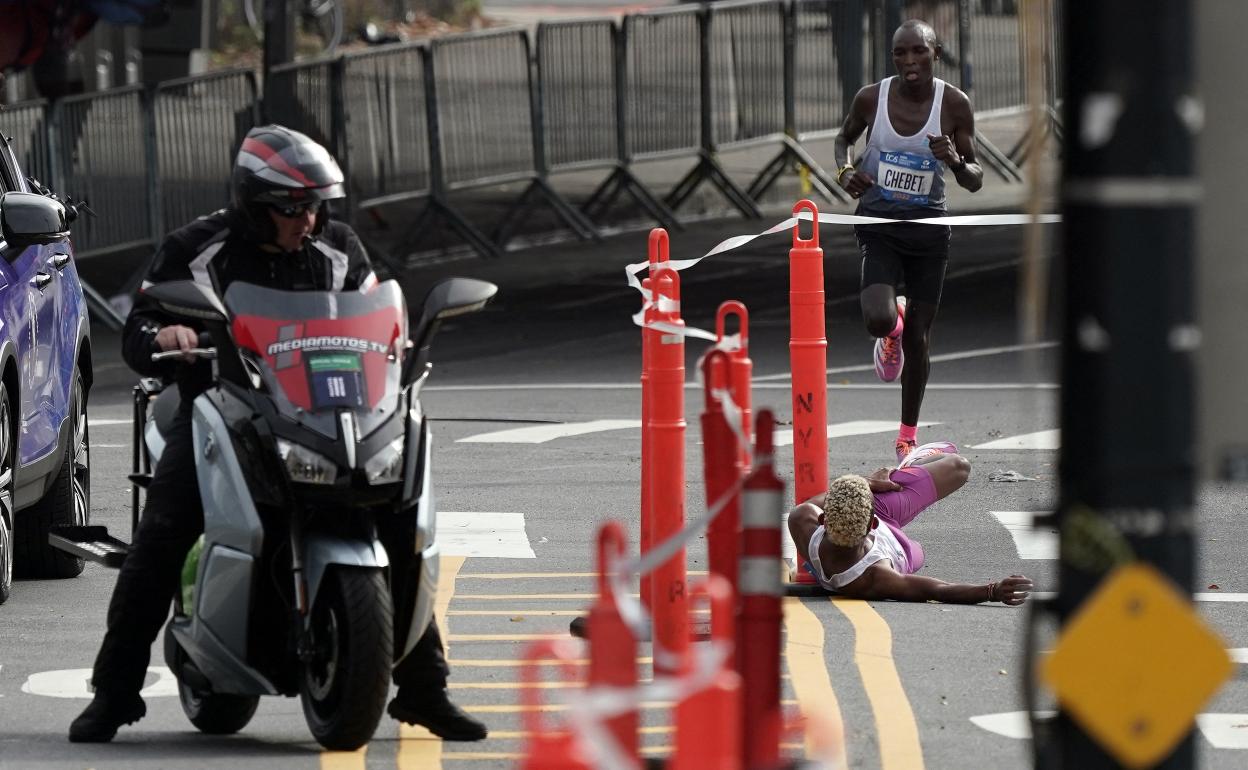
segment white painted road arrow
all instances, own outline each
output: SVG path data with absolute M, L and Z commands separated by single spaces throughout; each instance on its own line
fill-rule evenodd
M 1248 748 L 1248 714 L 1211 713 L 1197 715 L 1196 721 L 1201 733 L 1215 748 L 1244 750 Z M 1027 740 L 1031 739 L 1031 730 L 1026 711 L 1013 711 L 970 717 L 971 722 L 982 729 L 1012 739 Z M 1056 714 L 1050 710 L 1039 710 L 1034 713 L 1038 721 L 1051 720 Z
M 531 426 L 479 434 L 460 439 L 455 443 L 512 443 L 535 444 L 545 443 L 556 439 L 599 432 L 632 428 L 638 430 L 641 426 L 641 420 L 615 419 L 605 419 L 585 422 L 578 422 Z
M 969 448 L 980 449 L 1011 449 L 1034 450 L 1056 450 L 1060 448 L 1060 430 L 1054 429 L 1015 436 L 1006 437 L 982 444 L 973 445 Z

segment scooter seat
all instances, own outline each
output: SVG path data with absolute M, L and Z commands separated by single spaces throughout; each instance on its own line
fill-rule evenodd
M 163 435 L 167 435 L 172 426 L 181 403 L 180 391 L 176 384 L 170 384 L 156 397 L 150 408 L 150 419 L 155 420 L 158 431 Z

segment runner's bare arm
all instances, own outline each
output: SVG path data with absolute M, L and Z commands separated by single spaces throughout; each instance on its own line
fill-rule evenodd
M 807 549 L 811 538 L 816 530 L 820 526 L 819 517 L 822 511 L 819 506 L 822 500 L 822 495 L 797 506 L 791 510 L 788 519 L 789 533 L 803 558 L 808 558 Z
M 914 602 L 937 601 L 944 603 L 975 604 L 990 601 L 998 601 L 1013 606 L 1023 604 L 1032 588 L 1032 581 L 1020 575 L 1013 575 L 998 582 L 981 585 L 951 583 L 934 578 L 917 575 L 903 575 L 888 567 L 878 563 L 871 567 L 859 578 L 841 589 L 840 593 L 855 598 Z
M 942 118 L 942 136 L 929 138 L 929 145 L 934 155 L 948 166 L 960 186 L 972 192 L 978 191 L 982 186 L 983 171 L 977 160 L 974 141 L 975 132 L 973 111 L 969 97 L 962 90 L 946 85 L 944 107 Z
M 878 85 L 870 85 L 859 90 L 855 96 L 834 144 L 834 159 L 837 165 L 838 183 L 853 197 L 858 197 L 874 184 L 874 179 L 866 173 L 853 169 L 853 146 L 868 126 L 868 117 L 874 114 L 878 98 Z

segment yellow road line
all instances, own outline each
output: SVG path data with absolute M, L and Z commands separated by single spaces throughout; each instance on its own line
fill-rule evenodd
M 453 616 L 506 616 L 521 617 L 525 616 L 540 617 L 555 617 L 559 616 L 572 617 L 587 615 L 585 610 L 544 610 L 522 609 L 512 609 L 510 610 L 451 610 L 447 614 Z M 710 615 L 709 608 L 695 607 L 690 610 L 691 615 Z
M 598 594 L 594 592 L 585 592 L 581 593 L 549 593 L 527 594 L 457 594 L 455 599 L 460 600 L 494 601 L 499 600 L 533 601 L 594 600 Z M 632 598 L 639 598 L 639 594 L 633 593 Z
M 837 728 L 843 724 L 839 703 L 832 686 L 824 654 L 825 633 L 822 623 L 804 603 L 795 597 L 784 598 L 785 656 L 799 708 L 805 716 L 820 714 L 832 721 Z M 848 768 L 843 737 L 836 736 L 833 748 L 835 767 Z M 807 758 L 816 758 L 816 745 L 808 729 L 806 743 Z
M 831 603 L 851 622 L 855 630 L 855 661 L 875 719 L 882 770 L 921 770 L 924 766 L 922 751 L 916 722 L 893 659 L 891 631 L 885 620 L 865 601 L 834 598 Z
M 523 634 L 453 634 L 443 637 L 451 642 L 522 642 L 569 638 L 569 633 Z
M 399 733 L 400 740 L 396 759 L 398 770 L 442 770 L 443 742 L 424 728 L 400 723 Z M 454 594 L 457 576 L 465 560 L 463 556 L 443 556 L 440 560 L 439 579 L 434 613 L 445 646 L 450 637 L 447 617 L 449 605 Z
M 367 745 L 355 751 L 325 751 L 321 753 L 321 770 L 364 770 L 366 766 L 366 755 Z
M 542 658 L 531 661 L 516 659 L 452 659 L 447 662 L 452 668 L 459 667 L 500 667 L 513 668 L 530 663 L 546 666 L 558 666 L 568 664 L 579 666 L 588 665 L 590 661 L 585 658 L 566 660 Z M 635 661 L 639 664 L 652 664 L 652 657 L 637 657 Z
M 566 711 L 570 708 L 569 704 L 542 704 L 535 706 L 531 706 L 523 704 L 488 704 L 464 706 L 462 710 L 472 713 L 514 713 L 541 712 L 545 713 Z M 674 708 L 676 702 L 670 701 L 650 701 L 641 703 L 640 709 L 645 710 Z M 781 701 L 781 705 L 795 705 L 797 701 L 785 699 Z

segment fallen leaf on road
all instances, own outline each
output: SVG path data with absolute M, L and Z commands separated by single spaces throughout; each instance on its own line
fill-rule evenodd
M 1037 479 L 1026 476 L 1014 470 L 1001 470 L 997 469 L 989 474 L 988 479 L 991 482 L 1011 482 L 1036 481 Z
M 1003 669 L 999 669 L 997 673 L 1000 675 L 1007 675 L 1007 670 Z
M 1220 590 L 1220 587 L 1216 584 L 1210 584 L 1207 589 L 1214 590 Z
M 512 622 L 521 622 L 525 619 L 524 618 L 523 616 L 514 616 L 510 618 L 511 623 Z

